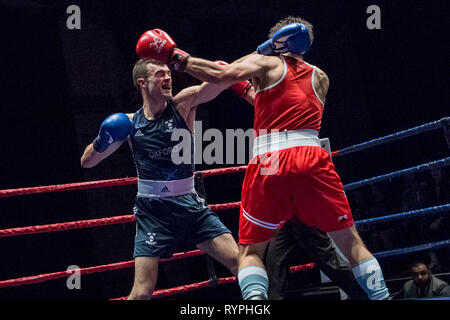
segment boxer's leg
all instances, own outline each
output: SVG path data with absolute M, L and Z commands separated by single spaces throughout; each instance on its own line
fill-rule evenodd
M 238 249 L 237 244 L 232 235 L 230 230 L 222 223 L 218 216 L 213 213 L 210 208 L 205 206 L 203 202 L 198 202 L 197 205 L 190 209 L 192 212 L 188 214 L 192 219 L 190 225 L 192 225 L 188 232 L 192 242 L 201 250 L 213 258 L 221 263 L 231 271 L 233 275 L 237 275 Z M 197 210 L 194 208 L 198 208 L 198 212 L 194 214 L 192 211 Z
M 350 262 L 353 273 L 360 286 L 366 291 L 370 299 L 377 300 L 385 299 L 389 297 L 389 293 L 385 283 L 381 268 L 376 258 L 368 251 L 353 225 L 345 229 L 329 233 L 338 247 Z
M 239 226 L 239 258 L 238 279 L 243 298 L 247 300 L 258 300 L 267 299 L 267 294 L 269 283 L 267 273 L 264 267 L 263 260 L 264 254 L 269 241 L 282 226 L 285 221 L 289 220 L 292 215 L 290 200 L 285 189 L 283 170 L 280 162 L 279 171 L 273 174 L 261 174 L 262 169 L 267 169 L 260 163 L 256 165 L 249 165 L 246 172 L 242 189 L 241 198 L 241 204 Z
M 159 257 L 135 257 L 135 275 L 133 287 L 131 292 L 127 299 L 130 300 L 150 300 L 156 285 L 157 280 L 158 270 Z
M 231 271 L 235 275 L 237 275 L 238 252 L 238 247 L 234 239 L 230 233 L 225 233 L 212 239 L 207 240 L 197 244 L 197 247 L 204 252 L 221 263 Z
M 238 280 L 244 300 L 262 300 L 267 299 L 268 295 L 267 295 L 269 284 L 268 277 L 262 261 L 268 242 L 268 241 L 259 243 L 243 245 L 239 245 L 239 265 Z

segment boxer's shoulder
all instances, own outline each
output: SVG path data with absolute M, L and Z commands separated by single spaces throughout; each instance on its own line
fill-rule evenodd
M 283 62 L 280 56 L 267 56 L 259 54 L 255 54 L 251 56 L 250 55 L 248 59 L 254 61 L 250 61 L 265 67 L 274 68 L 278 66 L 282 66 Z
M 317 80 L 321 83 L 329 85 L 329 79 L 326 73 L 321 69 L 317 67 L 315 67 L 315 73 Z

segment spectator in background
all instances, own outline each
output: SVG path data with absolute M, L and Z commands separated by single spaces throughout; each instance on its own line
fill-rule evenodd
M 412 264 L 411 268 L 411 272 L 412 280 L 407 281 L 399 292 L 393 295 L 396 299 L 418 298 L 443 297 L 450 297 L 450 287 L 448 283 L 432 275 L 430 269 L 427 264 L 423 261 L 419 260 Z

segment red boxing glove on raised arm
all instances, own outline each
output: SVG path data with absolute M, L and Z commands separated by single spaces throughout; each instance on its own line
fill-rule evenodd
M 136 49 L 137 56 L 141 59 L 153 59 L 165 64 L 167 64 L 170 69 L 176 71 L 183 72 L 189 56 L 187 53 L 177 48 L 176 44 L 170 36 L 164 31 L 160 29 L 153 29 L 143 33 L 137 42 Z
M 252 85 L 250 81 L 246 80 L 243 81 L 239 82 L 238 82 L 232 85 L 227 89 L 229 89 L 236 93 L 239 97 L 245 99 L 245 95 L 246 96 L 248 91 L 251 87 Z M 228 63 L 224 61 L 220 60 L 216 60 L 215 63 L 221 65 L 227 65 Z

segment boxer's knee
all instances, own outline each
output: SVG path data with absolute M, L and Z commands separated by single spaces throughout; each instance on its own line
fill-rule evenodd
M 372 257 L 371 253 L 369 252 L 354 226 L 352 226 L 345 229 L 328 233 L 332 238 L 345 257 L 349 260 L 351 266 L 353 267 L 361 261 Z

